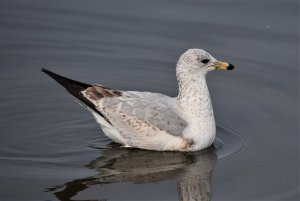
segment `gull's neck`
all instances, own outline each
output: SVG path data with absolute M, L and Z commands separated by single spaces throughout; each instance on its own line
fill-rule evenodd
M 209 92 L 206 81 L 206 72 L 189 73 L 189 72 L 181 72 L 177 73 L 177 78 L 179 86 L 179 93 L 177 97 L 177 103 L 181 109 L 184 114 L 193 118 L 203 118 L 208 116 L 213 116 L 213 111 Z
M 176 73 L 179 86 L 179 93 L 177 97 L 176 103 L 179 111 L 183 118 L 187 121 L 188 125 L 184 130 L 183 133 L 184 138 L 188 139 L 193 140 L 194 144 L 190 149 L 190 151 L 203 149 L 209 147 L 213 142 L 215 137 L 216 131 L 215 121 L 212 106 L 209 92 L 206 81 L 206 72 L 199 72 L 193 73 L 186 71 L 180 71 L 181 67 Z

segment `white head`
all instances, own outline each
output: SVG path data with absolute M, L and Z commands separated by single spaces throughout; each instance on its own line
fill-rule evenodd
M 217 60 L 207 52 L 201 49 L 190 49 L 181 55 L 177 63 L 177 67 L 176 69 L 177 75 L 180 74 L 187 74 L 185 73 L 192 74 L 202 74 L 206 75 L 206 73 L 215 69 L 231 70 L 235 69 L 233 65 L 226 62 L 222 62 Z

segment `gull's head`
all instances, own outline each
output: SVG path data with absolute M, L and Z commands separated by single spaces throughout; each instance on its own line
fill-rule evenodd
M 181 55 L 177 63 L 177 71 L 178 73 L 182 72 L 193 73 L 199 73 L 206 74 L 206 73 L 215 69 L 230 70 L 236 69 L 235 68 L 232 64 L 225 62 L 219 61 L 212 56 L 207 52 L 201 49 L 190 49 Z

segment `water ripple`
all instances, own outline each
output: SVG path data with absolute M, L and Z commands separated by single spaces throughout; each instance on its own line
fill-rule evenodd
M 247 153 L 251 148 L 251 142 L 249 138 L 249 137 L 244 136 L 237 131 L 232 128 L 231 127 L 220 124 L 218 124 L 217 127 L 217 137 L 215 141 L 216 149 L 217 147 L 218 160 L 222 162 L 225 161 L 232 160 L 235 158 L 240 157 Z

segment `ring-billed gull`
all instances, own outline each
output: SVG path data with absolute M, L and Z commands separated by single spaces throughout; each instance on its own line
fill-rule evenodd
M 216 128 L 212 105 L 206 81 L 206 77 L 207 73 L 215 69 L 233 70 L 234 66 L 228 63 L 219 61 L 202 49 L 189 49 L 179 57 L 176 67 L 176 75 L 179 87 L 179 92 L 177 97 L 171 97 L 158 93 L 131 91 L 124 91 L 116 90 L 97 84 L 86 84 L 63 77 L 45 69 L 41 70 L 61 84 L 68 91 L 86 105 L 102 128 L 106 136 L 110 137 L 114 141 L 122 144 L 127 147 L 134 147 L 144 149 L 163 151 L 167 150 L 172 151 L 195 151 L 207 148 L 213 143 L 216 133 Z

